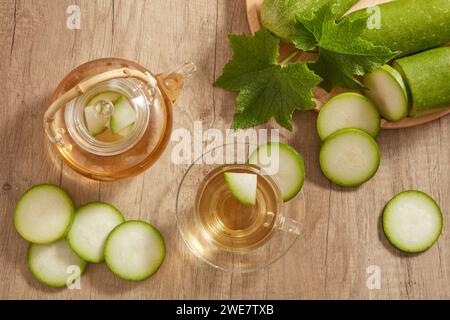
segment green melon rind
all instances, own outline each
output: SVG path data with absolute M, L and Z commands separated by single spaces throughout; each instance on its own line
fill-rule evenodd
M 118 225 L 125 222 L 125 218 L 119 210 L 111 204 L 103 202 L 90 202 L 76 209 L 74 218 L 72 226 L 76 223 L 77 215 L 78 214 L 82 213 L 84 209 L 88 209 L 91 207 L 103 206 L 107 207 L 111 209 L 111 213 L 115 214 L 122 221 Z M 86 255 L 77 245 L 76 242 L 70 230 L 67 235 L 67 240 L 69 244 L 72 249 L 77 255 L 83 259 L 88 262 L 95 263 L 99 263 L 104 261 L 104 257 L 98 259 L 98 258 Z
M 409 116 L 414 117 L 448 108 L 450 104 L 450 91 L 448 88 L 450 80 L 450 47 L 439 47 L 419 53 L 414 55 L 401 58 L 394 61 L 393 66 L 402 76 L 407 85 L 411 99 L 411 106 Z
M 17 202 L 16 206 L 14 210 L 14 224 L 17 231 L 24 239 L 32 243 L 41 244 L 48 244 L 58 240 L 66 236 L 70 229 L 74 218 L 75 210 L 72 199 L 65 190 L 58 186 L 53 184 L 39 184 L 30 188 L 22 194 Z M 33 239 L 24 234 L 17 222 L 21 203 L 25 198 L 25 197 L 38 188 L 48 188 L 58 192 L 67 202 L 69 207 L 69 217 L 66 228 L 56 235 L 48 239 L 43 240 Z
M 245 191 L 247 190 L 242 190 L 244 188 L 236 187 L 235 183 L 236 184 L 237 183 L 233 177 L 234 174 L 240 174 L 253 175 L 257 180 L 257 175 L 255 174 L 245 173 L 225 172 L 224 174 L 224 178 L 226 182 L 228 189 L 231 193 L 237 200 L 243 204 L 252 206 L 256 204 L 256 192 L 257 184 L 255 184 L 255 197 L 251 198 L 243 195 L 244 194 L 240 191 Z
M 92 98 L 89 101 L 86 105 L 86 108 L 90 107 L 94 108 L 96 103 L 101 100 L 105 100 L 109 101 L 114 104 L 116 100 L 117 100 L 122 96 L 120 93 L 112 91 L 105 91 L 107 92 L 100 93 L 96 95 Z M 89 132 L 94 138 L 97 134 L 98 135 L 104 131 L 105 129 L 110 127 L 111 116 L 107 119 L 103 120 L 98 120 L 99 125 L 95 128 L 97 129 Z M 84 113 L 86 123 L 87 121 L 86 117 L 87 119 L 86 111 Z M 103 121 L 104 125 L 101 125 Z
M 284 41 L 289 42 L 295 34 L 295 29 L 297 21 L 297 17 L 303 15 L 312 13 L 318 9 L 329 0 L 264 0 L 261 9 L 261 21 L 262 25 Z
M 106 100 L 111 102 L 114 103 L 121 95 L 120 93 L 112 91 L 105 91 L 107 92 L 103 92 L 96 95 L 91 99 L 89 101 L 87 104 L 88 105 L 92 105 L 92 106 L 97 102 L 101 100 Z
M 382 223 L 383 231 L 389 243 L 400 251 L 408 253 L 420 253 L 425 251 L 432 247 L 436 243 L 440 236 L 442 232 L 443 228 L 443 217 L 442 212 L 439 206 L 435 200 L 430 196 L 424 192 L 417 190 L 407 190 L 399 193 L 392 198 L 386 205 L 383 211 L 382 219 Z M 434 206 L 439 217 L 440 224 L 440 228 L 433 239 L 428 243 L 423 246 L 414 248 L 409 247 L 405 246 L 394 239 L 391 229 L 389 226 L 389 215 L 391 207 L 396 201 L 402 201 L 402 197 L 406 195 L 410 195 L 412 194 L 422 197 L 422 198 L 430 203 Z
M 117 134 L 122 130 L 126 128 L 136 122 L 136 112 L 132 106 L 130 102 L 125 96 L 122 96 L 116 100 L 114 104 L 114 110 L 111 116 L 110 121 L 110 127 L 113 133 L 113 134 Z
M 35 279 L 39 281 L 41 283 L 50 287 L 57 288 L 65 287 L 66 285 L 66 281 L 63 283 L 58 283 L 50 282 L 45 279 L 34 269 L 32 256 L 33 254 L 32 250 L 35 246 L 40 245 L 51 245 L 49 244 L 43 244 L 29 243 L 29 245 L 27 251 L 27 265 L 29 270 Z M 78 265 L 80 268 L 81 274 L 80 272 L 80 277 L 83 275 L 86 270 L 88 263 L 85 261 L 80 257 L 79 258 L 81 263 Z M 58 239 L 61 240 L 63 239 Z
M 378 5 L 379 15 L 374 11 L 368 13 L 365 8 L 348 15 L 353 19 L 363 18 L 367 19 L 368 15 L 376 19 L 378 15 L 381 19 L 380 28 L 371 28 L 368 23 L 361 36 L 363 39 L 367 40 L 376 45 L 384 46 L 389 48 L 393 51 L 400 51 L 400 56 L 405 56 L 442 45 L 450 42 L 450 8 L 448 0 L 397 0 Z
M 284 152 L 290 157 L 291 157 L 298 166 L 298 168 L 300 175 L 297 182 L 286 192 L 282 194 L 283 198 L 283 201 L 287 202 L 293 198 L 299 193 L 303 186 L 305 178 L 305 168 L 303 159 L 299 153 L 292 147 L 284 143 L 278 142 L 269 142 L 260 146 L 249 156 L 248 163 L 251 164 L 258 165 L 258 153 L 264 148 L 269 148 L 273 145 L 278 145 L 279 150 L 280 154 L 280 162 L 281 162 L 281 153 Z M 280 167 L 282 164 L 280 163 Z M 277 179 L 280 180 L 280 178 Z
M 95 123 L 92 122 L 94 121 L 88 121 L 88 119 L 90 119 L 97 116 L 96 115 L 95 107 L 91 105 L 88 106 L 84 108 L 84 117 L 85 123 L 89 133 L 94 137 L 102 133 L 109 125 L 110 119 L 94 119 Z
M 328 137 L 324 142 L 320 150 L 319 159 L 321 170 L 327 179 L 336 184 L 340 186 L 347 187 L 356 187 L 361 185 L 368 181 L 375 175 L 378 170 L 381 160 L 381 155 L 380 150 L 378 145 L 371 135 L 361 130 L 357 129 L 349 128 L 339 130 Z M 366 138 L 367 141 L 374 147 L 376 158 L 373 168 L 370 170 L 365 178 L 359 181 L 345 181 L 335 178 L 329 171 L 327 167 L 325 156 L 326 149 L 329 144 L 332 143 L 335 138 L 348 133 L 356 134 Z
M 142 281 L 147 279 L 154 275 L 160 268 L 164 261 L 166 251 L 165 242 L 163 237 L 159 230 L 152 225 L 146 222 L 138 220 L 131 220 L 120 224 L 112 230 L 107 239 L 105 245 L 105 262 L 109 269 L 118 277 L 125 280 L 130 281 Z M 137 224 L 142 225 L 149 229 L 150 232 L 155 234 L 159 238 L 161 247 L 161 255 L 158 260 L 147 273 L 141 274 L 134 277 L 128 275 L 118 270 L 113 266 L 109 260 L 109 251 L 113 249 L 110 248 L 110 241 L 121 228 L 130 224 Z
M 375 45 L 384 46 L 394 51 L 400 51 L 400 56 L 405 56 L 442 45 L 450 42 L 450 7 L 447 0 L 397 0 L 380 4 L 370 12 L 365 8 L 349 14 L 348 18 L 354 21 L 360 19 L 368 20 L 369 22 L 376 21 L 377 17 L 381 18 L 380 29 L 368 23 L 360 36 Z M 295 34 L 298 16 L 307 17 L 331 0 L 264 0 L 261 10 L 261 19 L 262 25 L 283 40 L 290 42 Z M 350 1 L 339 1 L 348 3 Z
M 396 87 L 401 94 L 403 98 L 404 102 L 403 107 L 400 113 L 395 114 L 384 112 L 380 107 L 379 110 L 383 118 L 389 121 L 394 122 L 398 121 L 408 116 L 409 108 L 409 97 L 408 90 L 401 74 L 395 69 L 388 65 L 383 65 L 383 66 L 369 74 L 364 77 L 364 83 L 369 90 L 365 90 L 365 94 L 377 104 L 377 102 L 371 94 L 370 92 L 370 86 L 371 78 L 380 72 L 389 77 L 392 82 Z
M 333 133 L 341 129 L 349 128 L 353 128 L 362 130 L 366 132 L 375 138 L 379 134 L 381 125 L 380 121 L 381 119 L 380 114 L 378 109 L 371 100 L 361 94 L 353 92 L 346 92 L 337 95 L 330 99 L 320 110 L 317 120 L 317 130 L 320 137 L 323 142 L 330 134 L 326 134 L 325 129 L 327 125 L 323 119 L 327 115 L 329 108 L 339 101 L 348 98 L 357 98 L 361 100 L 372 112 L 372 116 L 374 116 L 374 129 L 369 131 L 355 123 L 341 128 L 333 132 Z M 342 105 L 345 106 L 345 104 Z

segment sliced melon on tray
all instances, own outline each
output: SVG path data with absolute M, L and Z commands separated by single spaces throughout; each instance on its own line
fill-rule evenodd
M 73 203 L 69 195 L 62 189 L 56 185 L 48 184 L 41 184 L 33 187 L 28 190 L 21 196 L 16 205 L 14 213 L 14 223 L 17 230 L 22 237 L 33 243 L 49 243 L 57 240 L 65 236 L 69 230 L 74 216 L 74 208 Z
M 415 190 L 408 190 L 400 193 L 393 197 L 386 206 L 383 212 L 382 223 L 384 232 L 389 242 L 398 249 L 405 252 L 416 253 L 425 251 L 433 245 L 438 239 L 442 231 L 443 223 L 443 218 L 441 210 L 433 198 L 423 192 Z
M 127 221 L 117 226 L 109 235 L 105 244 L 105 261 L 108 267 L 114 274 L 123 279 L 133 281 L 138 281 L 143 280 L 153 275 L 159 268 L 163 262 L 165 257 L 165 245 L 164 240 L 160 232 L 154 226 L 142 221 Z
M 248 173 L 229 172 L 225 172 L 224 177 L 228 188 L 232 195 L 240 202 L 247 205 L 256 205 L 257 183 L 257 175 Z
M 415 54 L 403 57 L 394 61 L 392 66 L 401 74 L 409 91 L 411 103 L 410 102 L 409 116 L 415 117 L 427 114 L 448 108 L 450 104 L 450 92 L 449 88 L 450 78 L 450 46 L 444 46 L 428 50 Z M 450 13 L 448 2 L 444 0 L 446 9 L 441 12 Z M 444 29 L 450 34 L 450 27 L 446 24 Z M 430 38 L 435 34 L 432 31 Z M 429 0 L 425 3 L 433 2 Z M 436 0 L 435 2 L 439 2 L 442 0 Z M 448 22 L 450 19 L 446 18 Z M 440 10 L 436 7 L 435 9 Z
M 75 217 L 71 228 L 67 236 L 70 245 L 75 252 L 86 261 L 98 263 L 104 260 L 104 244 L 109 234 L 116 226 L 125 221 L 124 218 L 118 209 L 109 204 L 100 202 L 92 202 L 81 207 L 76 210 Z
M 50 244 L 30 244 L 28 251 L 28 265 L 29 269 L 35 278 L 42 283 L 54 287 L 62 287 L 78 278 L 85 270 L 87 263 L 74 253 L 65 239 L 61 239 Z
M 111 129 L 114 134 L 118 134 L 122 130 L 126 128 L 135 123 L 136 119 L 136 112 L 135 110 L 126 97 L 122 96 L 118 98 L 114 104 L 114 110 L 112 114 L 111 119 L 110 125 Z
M 364 93 L 376 104 L 383 118 L 387 120 L 395 122 L 404 118 L 408 115 L 409 107 L 408 96 L 406 86 L 400 73 L 396 70 L 388 65 L 385 65 L 380 68 L 365 76 L 364 83 L 367 88 Z
M 374 137 L 378 135 L 380 128 L 380 115 L 378 110 L 374 104 L 367 98 L 359 93 L 348 92 L 346 93 L 338 94 L 327 102 L 320 110 L 317 120 L 317 131 L 322 141 L 335 132 L 344 128 L 354 128 L 362 130 Z
M 325 140 L 320 150 L 319 160 L 321 169 L 324 175 L 331 181 L 338 185 L 348 187 L 353 187 L 358 186 L 364 183 L 374 176 L 378 169 L 380 162 L 380 151 L 376 142 L 370 135 L 363 131 L 358 129 L 341 129 L 330 136 Z
M 260 146 L 250 155 L 248 162 L 249 164 L 253 164 L 258 166 L 269 175 L 273 176 L 282 194 L 284 201 L 287 201 L 296 196 L 301 189 L 303 185 L 305 177 L 305 171 L 303 159 L 298 152 L 287 144 L 276 142 L 270 142 Z

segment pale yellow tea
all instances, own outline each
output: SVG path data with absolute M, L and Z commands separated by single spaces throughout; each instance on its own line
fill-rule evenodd
M 278 215 L 281 211 L 282 198 L 273 180 L 268 176 L 260 174 L 259 168 L 249 165 L 225 165 L 217 168 L 208 175 L 199 187 L 196 200 L 196 213 L 205 231 L 213 242 L 224 249 L 231 251 L 250 251 L 262 245 L 269 240 L 276 225 Z M 255 206 L 242 204 L 229 190 L 224 177 L 224 172 L 248 173 L 257 175 L 257 183 L 256 202 Z

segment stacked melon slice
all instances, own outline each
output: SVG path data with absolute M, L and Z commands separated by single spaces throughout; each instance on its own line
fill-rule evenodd
M 448 88 L 450 59 L 450 47 L 442 47 L 433 49 L 410 56 L 398 59 L 393 62 L 393 67 L 385 65 L 364 77 L 365 88 L 364 93 L 367 98 L 361 94 L 352 92 L 340 94 L 331 99 L 321 108 L 317 121 L 318 134 L 323 142 L 320 153 L 320 166 L 325 176 L 334 183 L 347 187 L 357 186 L 369 180 L 377 171 L 380 161 L 380 152 L 375 139 L 380 129 L 380 118 L 393 122 L 401 120 L 407 116 L 416 116 L 435 111 L 446 106 L 450 103 L 450 92 Z
M 380 113 L 386 118 L 393 120 L 398 120 L 407 115 L 407 96 L 401 79 L 391 67 L 386 66 L 366 77 L 366 84 L 372 88 L 370 96 L 377 103 L 379 111 L 373 101 L 358 93 L 343 93 L 333 98 L 321 108 L 317 121 L 317 127 L 318 133 L 323 142 L 320 151 L 319 157 L 321 170 L 328 179 L 338 185 L 345 187 L 356 187 L 366 182 L 374 176 L 380 164 L 380 150 L 375 139 L 380 129 Z M 428 195 L 418 190 L 409 190 L 400 193 L 390 200 L 383 212 L 382 224 L 383 230 L 389 242 L 399 250 L 412 253 L 425 251 L 435 243 L 441 234 L 443 222 L 442 214 L 438 204 Z
M 358 93 L 349 92 L 338 95 L 333 98 L 321 108 L 317 121 L 317 129 L 320 137 L 323 142 L 320 151 L 319 161 L 323 173 L 329 180 L 341 186 L 350 187 L 358 186 L 369 180 L 377 172 L 380 162 L 380 151 L 375 139 L 379 132 L 380 128 L 380 114 L 376 106 L 366 97 Z
M 28 253 L 28 265 L 31 272 L 36 279 L 49 286 L 56 287 L 62 287 L 70 284 L 79 278 L 86 268 L 88 262 L 97 263 L 105 261 L 110 270 L 119 277 L 128 280 L 142 280 L 148 278 L 158 270 L 165 257 L 165 246 L 163 237 L 155 227 L 143 221 L 126 221 L 120 211 L 110 204 L 99 202 L 93 202 L 82 206 L 75 210 L 70 196 L 58 186 L 49 184 L 42 184 L 33 187 L 24 193 L 19 200 L 15 208 L 14 221 L 17 230 L 22 237 L 30 242 Z

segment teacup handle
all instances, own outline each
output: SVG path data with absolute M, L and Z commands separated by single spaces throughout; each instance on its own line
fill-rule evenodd
M 132 77 L 143 81 L 151 87 L 158 85 L 156 79 L 149 73 L 145 73 L 138 70 L 127 68 L 121 68 L 101 73 L 81 82 L 66 92 L 52 103 L 44 114 L 44 125 L 45 131 L 50 141 L 59 144 L 62 140 L 62 135 L 54 125 L 55 115 L 62 105 L 86 92 L 98 83 L 117 78 L 127 78 Z
M 285 216 L 280 215 L 278 218 L 277 225 L 278 229 L 284 232 L 292 233 L 293 234 L 300 235 L 300 223 L 295 220 L 291 218 L 286 218 Z

